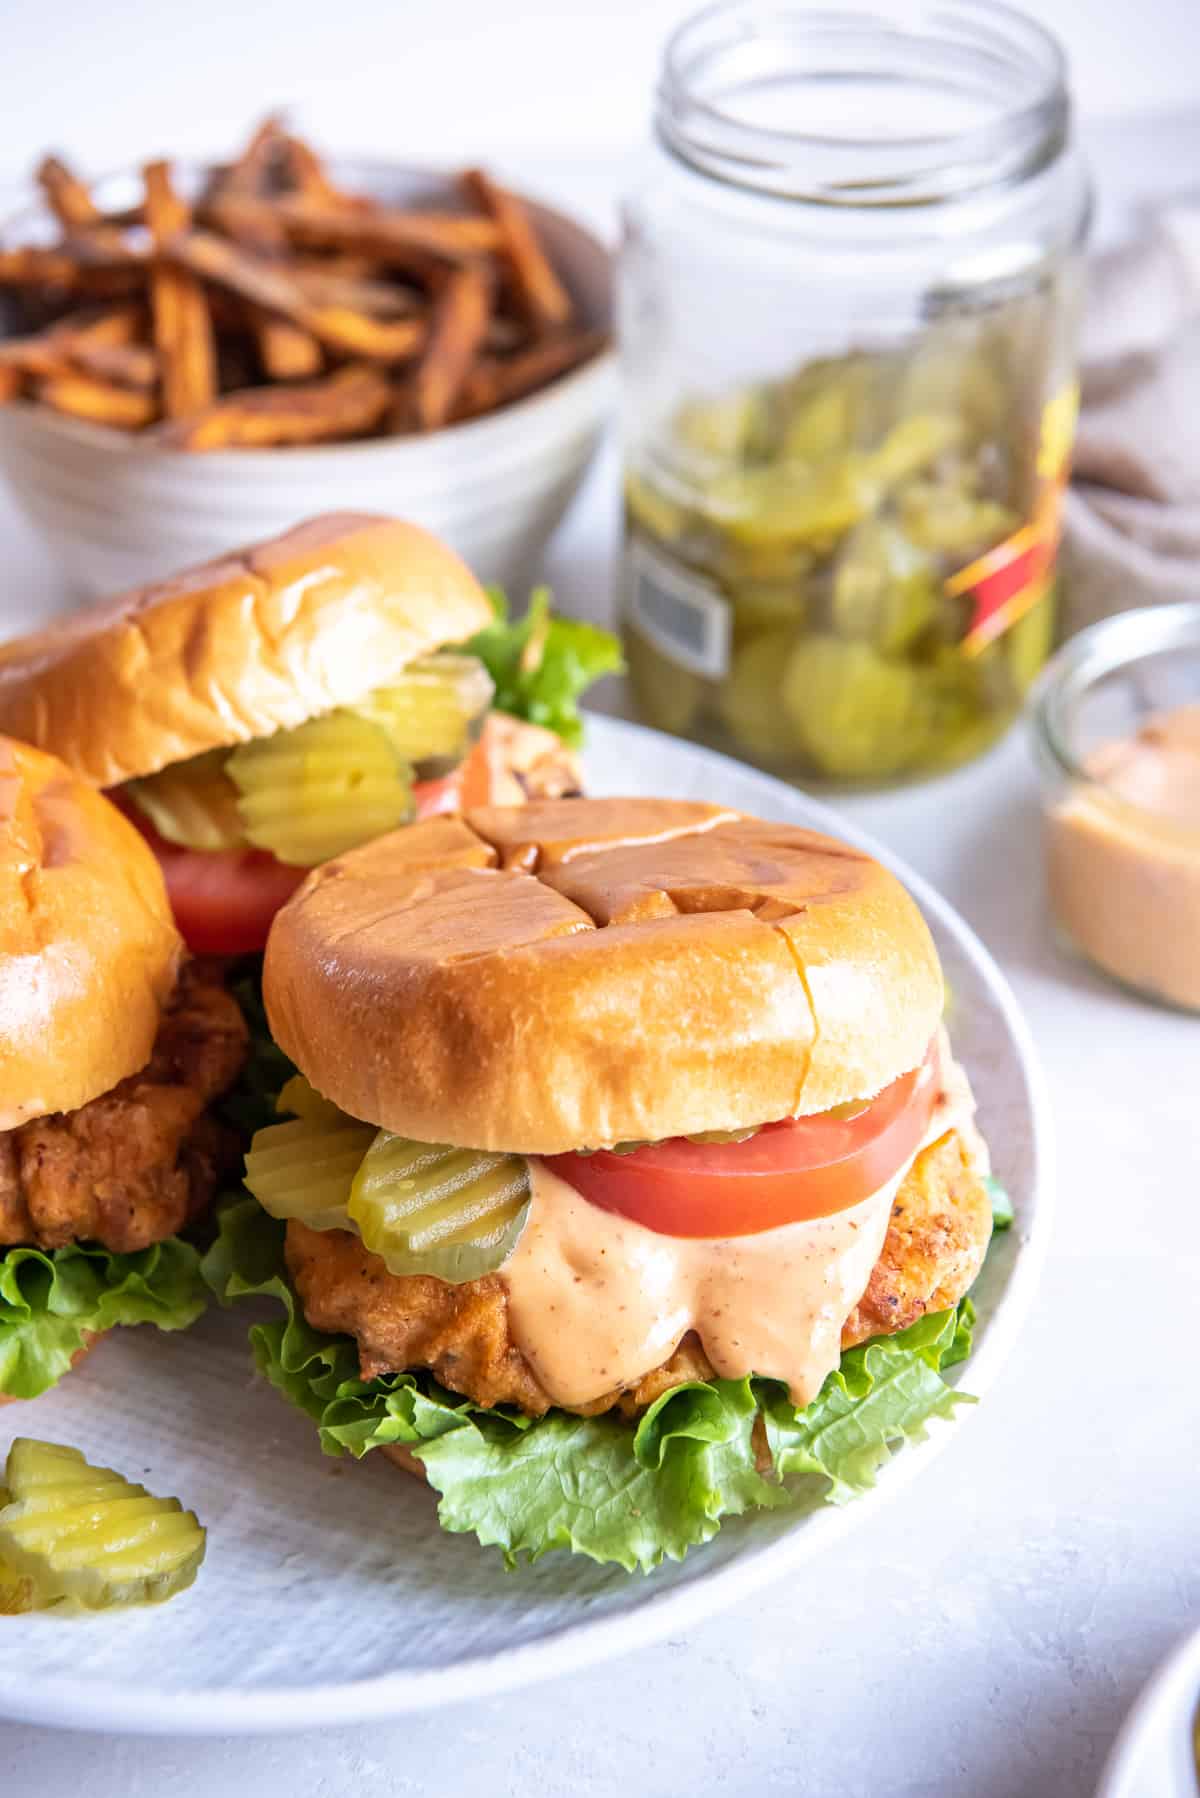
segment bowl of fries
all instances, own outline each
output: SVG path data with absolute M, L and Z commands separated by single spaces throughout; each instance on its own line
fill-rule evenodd
M 43 531 L 75 590 L 90 597 L 145 581 L 337 506 L 402 514 L 450 542 L 485 579 L 518 584 L 533 575 L 542 549 L 585 473 L 612 401 L 611 264 L 605 246 L 573 219 L 503 188 L 480 169 L 454 175 L 365 160 L 324 163 L 309 145 L 269 119 L 232 164 L 155 163 L 88 185 L 54 156 L 38 168 L 39 201 L 0 227 L 0 467 L 27 516 Z

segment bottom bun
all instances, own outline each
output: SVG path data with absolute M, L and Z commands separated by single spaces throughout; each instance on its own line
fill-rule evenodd
M 381 1452 L 399 1468 L 428 1483 L 427 1475 L 422 1463 L 403 1445 L 382 1445 Z
M 85 1333 L 86 1339 L 71 1359 L 70 1368 L 75 1369 L 103 1338 L 107 1331 L 97 1333 Z M 0 1393 L 0 1405 L 17 1402 L 33 1402 L 24 1401 L 13 1395 Z

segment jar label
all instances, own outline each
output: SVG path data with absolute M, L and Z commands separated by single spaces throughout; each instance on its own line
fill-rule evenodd
M 1013 625 L 1045 595 L 1051 581 L 1061 532 L 1061 505 L 1067 481 L 1079 398 L 1078 385 L 1071 383 L 1060 390 L 1042 411 L 1037 465 L 1038 487 L 1033 520 L 945 582 L 948 597 L 968 596 L 973 607 L 962 647 L 968 659 L 978 654 Z
M 710 679 L 721 679 L 729 672 L 733 608 L 715 584 L 669 561 L 635 538 L 626 548 L 628 611 L 641 633 L 665 656 L 687 670 Z

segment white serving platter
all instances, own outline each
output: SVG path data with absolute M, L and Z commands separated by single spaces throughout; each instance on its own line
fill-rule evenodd
M 558 1554 L 508 1573 L 498 1552 L 438 1529 L 433 1495 L 374 1455 L 360 1464 L 322 1457 L 312 1425 L 252 1374 L 245 1339 L 248 1307 L 211 1314 L 184 1336 L 116 1331 L 75 1375 L 34 1405 L 0 1412 L 0 1453 L 17 1432 L 65 1441 L 194 1508 L 210 1530 L 207 1561 L 193 1590 L 163 1608 L 85 1619 L 46 1615 L 0 1621 L 0 1716 L 58 1726 L 143 1732 L 215 1734 L 285 1730 L 389 1717 L 524 1686 L 685 1631 L 699 1620 L 785 1577 L 808 1557 L 837 1554 L 839 1541 L 924 1470 L 985 1407 L 964 1407 L 890 1462 L 872 1493 L 848 1506 L 752 1515 L 727 1523 L 712 1543 L 644 1578 Z M 1033 1299 L 1049 1232 L 1047 1105 L 1029 1034 L 999 968 L 954 910 L 904 865 L 820 803 L 751 769 L 657 733 L 598 717 L 590 719 L 587 770 L 589 792 L 701 798 L 843 835 L 889 863 L 914 892 L 933 930 L 953 996 L 951 1034 L 980 1100 L 980 1120 L 1016 1209 L 1016 1225 L 996 1240 L 974 1294 L 979 1315 L 974 1354 L 953 1376 L 983 1396 L 1018 1336 Z

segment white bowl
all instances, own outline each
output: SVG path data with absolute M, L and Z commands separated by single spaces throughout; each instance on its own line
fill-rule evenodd
M 247 542 L 275 534 L 311 514 L 342 507 L 391 513 L 421 524 L 456 548 L 481 579 L 519 586 L 536 575 L 539 555 L 583 477 L 611 403 L 614 381 L 612 353 L 607 351 L 532 396 L 485 417 L 423 436 L 372 439 L 309 449 L 191 453 L 164 449 L 117 430 L 62 416 L 32 403 L 0 407 L 0 465 L 21 508 L 44 534 L 74 588 L 89 598 L 154 579 Z M 526 202 L 587 328 L 611 325 L 611 262 L 605 247 L 580 225 L 547 207 Z M 380 163 L 357 161 L 333 165 L 337 179 L 389 201 L 434 202 L 447 191 L 447 176 Z M 44 209 L 33 206 L 0 227 L 3 246 L 47 239 L 53 231 Z M 136 177 L 124 174 L 96 184 L 100 204 L 120 208 L 137 197 Z M 195 189 L 205 171 L 184 167 L 180 184 Z

